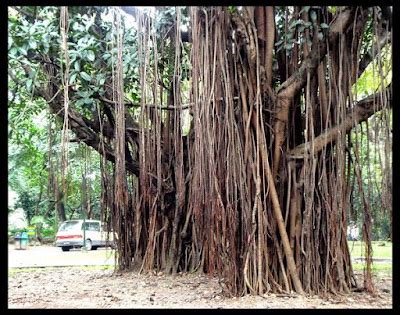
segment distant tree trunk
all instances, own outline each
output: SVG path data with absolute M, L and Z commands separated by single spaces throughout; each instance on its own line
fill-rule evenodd
M 40 190 L 39 195 L 37 199 L 34 215 L 37 216 L 39 215 L 40 204 L 42 199 L 43 190 L 43 186 L 41 182 L 40 186 Z
M 81 197 L 82 196 L 81 202 L 82 206 L 82 213 L 84 213 L 85 217 L 85 218 L 90 219 L 88 211 L 87 191 L 86 176 L 86 174 L 83 173 L 82 176 Z
M 47 199 L 48 201 L 46 214 L 45 212 L 44 217 L 47 218 L 54 209 L 54 203 L 55 199 L 54 190 L 54 175 L 52 159 L 52 154 L 53 136 L 53 132 L 51 126 L 51 119 L 48 119 L 48 172 L 47 193 Z
M 64 195 L 62 191 L 58 189 L 58 186 L 56 186 L 57 197 L 56 201 L 57 215 L 58 213 L 59 222 L 63 222 L 67 220 L 66 217 L 64 202 Z

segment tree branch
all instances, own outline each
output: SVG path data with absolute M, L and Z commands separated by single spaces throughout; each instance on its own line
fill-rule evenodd
M 278 89 L 276 112 L 274 127 L 273 127 L 275 139 L 273 158 L 273 165 L 272 169 L 274 178 L 276 177 L 281 155 L 281 149 L 286 137 L 286 126 L 288 119 L 290 105 L 294 97 L 305 85 L 307 81 L 308 72 L 312 78 L 321 61 L 325 56 L 327 52 L 327 40 L 313 42 L 311 51 L 301 64 L 300 68 L 283 83 L 281 85 Z M 335 45 L 340 34 L 345 32 L 351 24 L 356 12 L 356 7 L 347 7 L 342 11 L 330 25 L 329 40 L 331 47 Z
M 154 104 L 145 104 L 146 107 L 157 108 L 161 109 L 162 110 L 171 110 L 186 109 L 190 108 L 193 104 L 194 103 L 189 103 L 187 104 L 183 104 L 179 107 L 180 106 L 169 105 L 166 107 L 160 107 L 160 105 Z M 124 106 L 131 107 L 137 107 L 135 108 L 141 107 L 141 104 L 137 103 L 125 103 Z M 101 97 L 100 99 L 105 102 L 111 104 L 115 104 L 115 102 L 111 100 Z
M 265 8 L 266 16 L 265 14 L 266 24 L 266 32 L 268 35 L 266 41 L 265 67 L 267 83 L 266 83 L 269 88 L 272 84 L 273 68 L 273 52 L 275 41 L 275 21 L 274 6 L 269 6 Z
M 346 114 L 346 118 L 342 123 L 327 130 L 312 141 L 307 142 L 297 146 L 288 153 L 287 157 L 294 159 L 302 159 L 311 154 L 313 149 L 315 154 L 321 151 L 324 147 L 333 142 L 343 133 L 348 133 L 356 126 L 363 121 L 365 121 L 375 113 L 383 109 L 383 105 L 380 99 L 382 94 L 386 94 L 389 107 L 392 107 L 392 97 L 391 84 L 382 92 L 378 92 L 360 101 Z
M 112 162 L 115 162 L 115 156 L 113 148 L 107 143 L 102 143 L 100 136 L 94 131 L 91 128 L 88 124 L 90 121 L 82 116 L 72 108 L 70 107 L 68 111 L 70 129 L 76 134 L 77 138 L 100 153 L 102 155 L 104 154 L 107 159 Z M 62 118 L 64 117 L 64 108 L 61 104 L 63 103 L 55 101 L 49 103 L 51 111 L 58 116 Z M 126 167 L 129 172 L 138 176 L 139 174 L 139 162 L 132 160 L 130 161 L 126 161 Z M 103 151 L 104 146 L 104 152 Z
M 311 51 L 307 58 L 302 63 L 299 69 L 284 82 L 281 85 L 277 90 L 279 96 L 286 98 L 291 98 L 299 92 L 304 86 L 307 80 L 307 73 L 313 74 L 316 70 L 319 64 L 324 57 L 327 51 L 327 46 L 326 39 L 313 44 Z M 356 7 L 346 7 L 331 23 L 329 30 L 329 35 L 328 39 L 330 45 L 335 45 L 335 43 L 340 34 L 345 32 L 353 20 L 356 9 Z
M 379 42 L 371 48 L 371 50 L 364 55 L 359 63 L 359 67 L 357 77 L 360 77 L 370 63 L 373 61 L 374 57 L 379 57 L 379 53 L 386 44 L 391 44 L 391 36 L 390 32 L 385 32 L 384 35 L 380 36 L 377 41 Z
M 103 123 L 103 130 L 101 130 L 99 124 L 83 116 L 73 108 L 69 106 L 68 114 L 69 122 L 69 127 L 81 141 L 90 146 L 103 155 L 111 162 L 115 162 L 115 154 L 112 147 L 101 139 L 100 133 L 103 132 L 102 137 L 112 139 L 114 136 L 114 130 L 110 124 Z M 35 89 L 34 95 L 36 96 L 43 97 L 49 105 L 51 112 L 62 119 L 64 118 L 64 109 L 61 95 L 57 95 L 60 89 L 53 80 L 49 80 L 48 84 L 49 84 L 47 91 L 43 89 Z M 136 160 L 126 161 L 126 168 L 129 172 L 138 176 L 139 174 L 139 164 Z M 49 65 L 47 69 L 43 69 L 46 74 L 50 75 L 51 71 L 54 71 L 54 65 Z M 128 132 L 135 133 L 134 126 L 130 126 L 131 128 Z M 52 93 L 49 91 L 58 91 L 58 92 Z

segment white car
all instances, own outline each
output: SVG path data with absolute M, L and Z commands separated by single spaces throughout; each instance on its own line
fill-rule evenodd
M 62 248 L 62 251 L 68 251 L 72 248 L 76 248 L 83 247 L 85 238 L 85 244 L 86 250 L 95 250 L 99 247 L 105 247 L 109 246 L 115 249 L 114 232 L 107 232 L 104 224 L 98 220 L 82 220 L 69 220 L 62 223 L 56 235 L 56 246 Z

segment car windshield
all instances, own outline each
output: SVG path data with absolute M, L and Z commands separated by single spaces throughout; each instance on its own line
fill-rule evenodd
M 79 221 L 67 221 L 69 222 L 65 222 L 60 226 L 59 231 L 66 231 L 75 230 L 79 229 Z

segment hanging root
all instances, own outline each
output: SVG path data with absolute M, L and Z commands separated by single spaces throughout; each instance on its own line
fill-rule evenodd
M 294 47 L 287 63 L 279 66 L 287 69 L 286 80 L 277 93 L 273 91 L 272 52 L 274 37 L 273 8 L 244 8 L 240 12 L 229 12 L 227 8 L 191 7 L 190 11 L 191 31 L 190 58 L 190 91 L 182 87 L 184 47 L 180 33 L 181 8 L 176 8 L 175 23 L 167 38 L 173 45 L 174 69 L 169 79 L 169 86 L 159 86 L 160 76 L 158 60 L 164 56 L 165 42 L 157 43 L 154 20 L 138 11 L 138 51 L 141 95 L 137 144 L 140 175 L 131 184 L 132 196 L 128 196 L 125 174 L 125 127 L 123 99 L 122 48 L 119 10 L 115 11 L 117 56 L 113 69 L 113 78 L 116 130 L 114 199 L 111 204 L 114 229 L 118 235 L 119 266 L 125 269 L 137 264 L 143 273 L 155 269 L 170 273 L 198 270 L 219 277 L 227 292 L 236 296 L 248 293 L 261 295 L 269 291 L 326 294 L 348 293 L 356 287 L 347 240 L 347 222 L 354 182 L 358 183 L 359 192 L 363 202 L 364 226 L 363 233 L 367 246 L 366 289 L 373 291 L 371 271 L 371 208 L 363 186 L 359 147 L 352 144 L 351 136 L 346 136 L 356 124 L 367 119 L 372 112 L 365 107 L 352 104 L 352 87 L 357 79 L 356 59 L 368 10 L 346 8 L 331 22 L 326 8 L 322 8 L 316 23 L 331 24 L 331 34 L 318 43 L 316 34 L 306 31 L 305 36 L 316 41 L 311 51 L 305 42 Z M 182 105 L 184 97 L 189 98 L 191 121 L 189 134 L 183 135 L 184 116 L 190 111 Z M 384 158 L 385 174 L 389 174 L 389 159 Z M 299 7 L 292 13 L 295 20 L 301 15 Z M 382 114 L 385 119 L 388 106 L 384 102 Z M 104 175 L 103 188 L 111 185 Z M 295 42 L 301 41 L 296 31 Z M 161 105 L 145 106 L 149 103 Z

